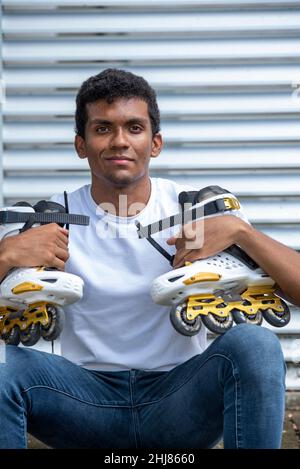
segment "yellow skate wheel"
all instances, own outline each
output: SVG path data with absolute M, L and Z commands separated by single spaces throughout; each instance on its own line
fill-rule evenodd
M 252 314 L 248 313 L 236 308 L 235 308 L 231 310 L 231 312 L 232 316 L 235 323 L 238 324 L 247 323 L 257 325 L 261 325 L 262 323 L 263 318 L 261 310 L 258 310 Z
M 208 312 L 207 315 L 202 315 L 202 321 L 206 327 L 207 329 L 216 334 L 223 334 L 229 330 L 232 327 L 233 323 L 233 319 L 230 313 L 229 313 L 223 317 L 217 315 L 211 312 Z
M 20 330 L 19 326 L 15 325 L 10 331 L 4 334 L 2 334 L 2 340 L 4 340 L 5 344 L 8 345 L 13 345 L 17 346 L 20 342 Z
M 282 308 L 283 308 L 282 311 L 278 311 L 274 309 L 270 308 L 267 309 L 262 312 L 264 319 L 270 324 L 275 327 L 283 327 L 289 323 L 291 315 L 290 314 L 290 310 L 287 304 L 282 300 L 280 300 Z
M 183 335 L 188 336 L 192 336 L 197 335 L 201 327 L 201 321 L 199 316 L 192 320 L 187 318 L 187 303 L 185 302 L 173 307 L 170 311 L 170 320 L 172 324 L 176 331 Z
M 41 326 L 41 335 L 44 340 L 49 341 L 56 340 L 60 335 L 62 331 L 64 326 L 65 318 L 64 312 L 62 308 L 53 305 L 47 304 L 46 308 L 49 320 L 48 324 Z
M 32 346 L 36 344 L 40 338 L 40 324 L 38 323 L 31 323 L 30 326 L 20 332 L 20 336 L 21 342 L 24 346 Z

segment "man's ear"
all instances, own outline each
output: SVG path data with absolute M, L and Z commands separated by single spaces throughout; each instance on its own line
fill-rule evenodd
M 153 158 L 157 157 L 160 153 L 163 145 L 162 136 L 160 133 L 158 133 L 153 136 L 152 142 L 151 157 Z
M 75 137 L 74 145 L 79 158 L 83 159 L 87 157 L 86 153 L 85 142 L 83 138 L 81 136 L 77 135 Z

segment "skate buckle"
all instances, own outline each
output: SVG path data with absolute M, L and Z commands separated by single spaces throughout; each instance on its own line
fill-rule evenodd
M 216 281 L 220 280 L 221 276 L 221 275 L 215 273 L 207 272 L 200 272 L 183 281 L 184 284 L 186 285 L 190 285 L 196 283 L 210 281 Z
M 239 210 L 240 208 L 240 204 L 238 200 L 233 198 L 225 198 L 223 199 L 226 209 L 231 210 Z

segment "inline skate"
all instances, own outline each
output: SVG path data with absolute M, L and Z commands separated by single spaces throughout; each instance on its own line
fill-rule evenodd
M 27 268 L 15 268 L 9 271 L 0 284 L 0 337 L 6 344 L 17 345 L 21 342 L 25 346 L 34 346 L 41 337 L 47 341 L 52 341 L 58 338 L 64 326 L 64 313 L 63 306 L 69 305 L 81 299 L 83 292 L 83 280 L 76 275 L 60 271 L 54 268 L 39 266 Z M 32 207 L 28 202 L 19 202 L 13 206 L 4 208 L 0 212 L 0 240 L 7 236 L 16 235 L 28 229 L 47 223 L 55 222 L 62 226 L 72 224 L 88 225 L 89 217 L 69 213 L 65 207 L 57 203 L 49 201 L 41 201 Z
M 153 281 L 150 292 L 154 302 L 162 305 L 171 306 L 170 315 L 171 323 L 178 332 L 187 336 L 192 336 L 198 333 L 203 322 L 207 329 L 216 334 L 223 334 L 232 327 L 233 323 L 248 323 L 261 325 L 264 318 L 268 323 L 276 327 L 283 327 L 290 321 L 290 313 L 288 305 L 278 295 L 274 281 L 238 246 L 234 245 L 214 256 L 191 263 L 186 262 L 185 266 L 175 269 L 160 276 Z M 185 192 L 180 194 L 179 201 L 182 208 L 185 202 L 191 202 L 193 207 L 202 207 L 204 215 L 223 215 L 227 213 L 237 214 L 240 205 L 235 196 L 218 186 L 210 186 L 198 192 Z M 138 227 L 142 237 L 146 237 L 161 253 L 165 255 L 164 250 L 151 237 L 151 224 L 147 227 Z M 173 215 L 170 226 L 175 224 Z M 158 226 L 156 222 L 152 227 Z

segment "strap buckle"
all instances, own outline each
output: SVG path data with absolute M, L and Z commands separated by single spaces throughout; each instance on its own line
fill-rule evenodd
M 225 198 L 223 199 L 226 210 L 239 210 L 240 208 L 240 204 L 238 200 L 234 198 Z

